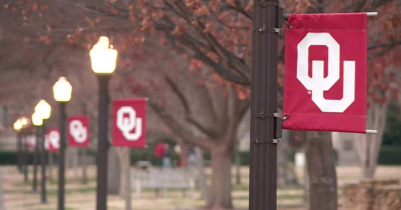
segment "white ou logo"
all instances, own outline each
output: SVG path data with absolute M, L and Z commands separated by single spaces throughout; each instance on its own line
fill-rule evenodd
M 28 136 L 28 139 L 27 140 L 29 145 L 34 146 L 36 145 L 36 137 L 34 136 Z
M 340 100 L 335 100 L 325 99 L 323 95 L 324 91 L 328 91 L 339 79 L 340 75 L 340 46 L 332 36 L 328 33 L 308 33 L 297 46 L 298 57 L 297 60 L 297 78 L 308 90 L 312 91 L 312 100 L 319 108 L 323 112 L 331 112 L 342 113 L 355 101 L 355 61 L 344 61 L 343 66 L 344 71 L 343 92 L 343 98 Z M 316 45 L 327 46 L 328 50 L 328 74 L 326 78 L 324 78 L 324 61 L 320 60 L 312 60 L 312 78 L 308 76 L 309 46 Z
M 59 147 L 60 149 L 60 141 L 59 143 L 60 137 L 60 133 L 57 131 L 51 131 L 48 135 L 47 139 L 47 143 L 45 144 L 45 148 L 48 149 L 50 145 L 54 148 L 58 149 Z
M 142 118 L 136 117 L 136 111 L 130 106 L 122 106 L 117 112 L 117 127 L 121 130 L 123 135 L 127 140 L 131 141 L 135 141 L 139 139 L 139 138 L 142 134 Z M 134 129 L 135 127 L 135 133 L 129 133 Z M 124 117 L 124 113 L 128 115 L 128 117 Z
M 69 130 L 72 137 L 73 135 L 73 137 L 77 143 L 81 143 L 85 142 L 85 141 L 87 137 L 87 128 L 83 126 L 83 123 L 79 120 L 72 120 L 69 125 Z

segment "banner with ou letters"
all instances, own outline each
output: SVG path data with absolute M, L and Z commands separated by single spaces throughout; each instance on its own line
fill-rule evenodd
M 113 146 L 122 147 L 134 147 L 141 148 L 145 147 L 146 141 L 146 99 L 117 99 L 113 101 Z
M 28 148 L 32 150 L 35 150 L 36 144 L 36 136 L 34 135 L 30 135 L 26 137 Z
M 45 143 L 44 145 L 46 150 L 47 150 L 50 152 L 55 151 L 59 151 L 60 147 L 60 132 L 59 128 L 48 128 L 45 134 Z
M 88 116 L 68 116 L 67 122 L 68 138 L 68 145 L 72 147 L 88 147 L 90 142 L 89 133 L 89 120 Z
M 322 131 L 332 131 L 366 133 L 366 111 L 367 37 L 366 31 L 367 25 L 366 13 L 346 13 L 344 14 L 314 14 L 290 15 L 288 19 L 288 25 L 285 30 L 285 85 L 284 90 L 283 129 Z

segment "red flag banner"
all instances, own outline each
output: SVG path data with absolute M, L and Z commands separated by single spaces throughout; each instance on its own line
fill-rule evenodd
M 113 101 L 113 146 L 124 147 L 137 147 L 141 148 L 145 147 L 146 139 L 146 99 L 119 99 Z
M 88 147 L 89 143 L 90 143 L 89 138 L 89 120 L 88 116 L 69 116 L 67 121 L 68 135 L 68 145 L 72 147 Z
M 60 133 L 59 128 L 48 128 L 45 135 L 45 149 L 51 152 L 54 151 L 59 151 L 60 147 Z
M 290 15 L 288 19 L 288 25 L 285 30 L 285 79 L 283 117 L 286 118 L 283 122 L 283 129 L 321 131 L 332 131 L 366 133 L 366 111 L 367 37 L 366 31 L 367 25 L 366 13 L 346 13 L 344 14 L 312 14 Z
M 30 135 L 26 137 L 28 148 L 32 150 L 35 150 L 36 144 L 36 136 L 34 135 Z

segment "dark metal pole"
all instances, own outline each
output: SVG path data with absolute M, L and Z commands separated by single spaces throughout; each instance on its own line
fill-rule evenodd
M 33 177 L 32 188 L 33 192 L 36 192 L 37 190 L 37 170 L 39 155 L 39 150 L 40 140 L 39 142 L 40 134 L 40 126 L 35 126 L 36 133 L 35 131 L 36 139 L 35 146 L 34 159 L 34 163 Z
M 110 75 L 98 75 L 99 88 L 99 92 L 98 127 L 98 140 L 97 163 L 97 210 L 106 210 L 107 208 L 107 164 L 109 143 L 108 140 L 108 105 L 109 101 L 108 88 L 108 84 L 110 79 Z
M 41 136 L 40 146 L 41 151 L 41 201 L 43 204 L 47 203 L 46 188 L 46 152 L 47 154 L 45 147 L 45 120 L 43 120 L 43 125 L 40 127 L 43 128 L 39 130 L 41 130 L 40 136 Z
M 21 135 L 22 137 L 21 131 L 17 131 L 17 167 L 19 172 L 22 173 L 22 157 L 21 153 L 22 149 L 21 150 L 22 144 L 22 139 Z
M 66 102 L 59 102 L 60 120 L 60 142 L 59 159 L 59 163 L 58 184 L 58 210 L 64 210 L 64 199 L 65 179 L 65 160 L 66 140 L 66 112 L 65 108 L 66 106 Z
M 24 178 L 24 182 L 28 182 L 28 153 L 27 136 L 28 138 L 27 133 L 23 133 L 22 137 L 23 139 L 22 143 L 23 155 L 23 166 Z
M 277 78 L 278 28 L 282 27 L 283 18 L 282 10 L 279 6 L 279 0 L 254 0 L 253 18 L 252 53 L 252 75 L 251 94 L 251 111 L 252 115 L 251 122 L 251 127 L 250 188 L 249 204 L 250 210 L 276 210 L 277 206 L 277 144 L 281 129 L 278 124 L 278 118 L 276 118 L 277 108 Z

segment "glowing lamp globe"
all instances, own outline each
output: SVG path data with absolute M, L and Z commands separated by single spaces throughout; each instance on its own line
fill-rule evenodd
M 90 52 L 92 70 L 97 74 L 109 74 L 113 73 L 116 67 L 116 62 L 118 53 L 117 50 L 113 49 L 113 46 L 109 44 L 109 39 L 105 36 L 101 36 L 99 39 L 98 43 L 94 45 Z
M 49 119 L 51 114 L 51 106 L 44 100 L 40 100 L 38 104 L 37 104 L 35 108 L 35 112 L 39 114 L 39 116 L 43 119 Z
M 30 123 L 28 118 L 26 117 L 20 117 L 19 119 L 21 123 L 23 128 L 27 127 L 29 123 Z
M 41 116 L 37 113 L 35 112 L 32 116 L 32 122 L 34 126 L 42 126 L 43 124 L 43 120 Z
M 20 120 L 19 119 L 14 123 L 13 128 L 14 126 L 14 130 L 19 131 L 22 129 L 22 124 Z
M 67 102 L 71 100 L 72 87 L 65 77 L 60 77 L 53 87 L 54 97 L 56 101 L 61 102 Z

